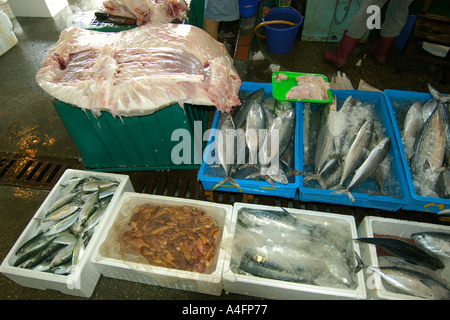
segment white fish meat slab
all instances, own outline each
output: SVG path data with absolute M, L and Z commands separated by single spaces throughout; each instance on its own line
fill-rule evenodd
M 228 112 L 240 103 L 238 95 L 241 81 L 230 56 L 223 44 L 215 40 L 200 28 L 184 24 L 158 23 L 151 23 L 129 30 L 110 33 L 86 30 L 74 27 L 63 30 L 57 43 L 50 50 L 36 76 L 37 83 L 48 93 L 60 101 L 88 110 L 99 116 L 101 111 L 107 111 L 116 116 L 130 116 L 150 114 L 164 107 L 177 103 L 181 106 L 185 103 L 216 106 L 219 111 Z
M 189 8 L 185 0 L 109 0 L 107 1 L 103 1 L 103 10 L 112 15 L 122 16 L 136 18 L 137 25 L 140 25 L 150 21 L 153 22 L 168 22 L 185 19 Z

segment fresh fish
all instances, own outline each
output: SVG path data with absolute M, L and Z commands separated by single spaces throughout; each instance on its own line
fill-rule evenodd
M 417 243 L 427 250 L 432 252 L 437 255 L 446 258 L 450 258 L 450 233 L 440 232 L 419 232 L 411 235 L 411 238 Z
M 288 213 L 286 210 L 282 211 L 251 209 L 243 208 L 239 213 L 239 219 L 242 223 L 248 227 L 264 225 L 273 225 L 273 226 L 288 230 L 295 230 L 297 225 L 297 221 L 295 217 Z
M 41 272 L 48 272 L 50 269 L 50 261 L 43 261 L 34 267 L 33 270 Z
M 374 175 L 373 178 L 377 186 L 379 191 L 378 194 L 384 195 L 388 195 L 385 192 L 384 188 L 384 184 L 391 171 L 391 162 L 389 158 L 390 157 L 386 157 L 381 163 L 376 170 Z
M 356 241 L 372 244 L 380 247 L 392 254 L 402 258 L 411 263 L 421 265 L 433 270 L 443 269 L 445 266 L 439 258 L 418 246 L 402 240 L 393 238 L 385 237 L 376 237 L 374 238 L 357 238 Z
M 98 195 L 99 200 L 101 200 L 105 198 L 110 197 L 117 191 L 118 186 L 117 182 L 116 184 L 111 185 L 107 187 L 99 189 L 99 197 Z
M 40 232 L 22 245 L 15 253 L 18 257 L 13 265 L 16 266 L 31 258 L 39 252 L 41 251 L 51 244 L 54 238 L 55 237 L 49 237 Z
M 77 220 L 80 215 L 81 211 L 76 211 L 76 212 L 62 220 L 55 224 L 51 226 L 44 232 L 44 236 L 50 236 L 55 235 L 66 230 Z
M 309 163 L 310 151 L 311 148 L 310 143 L 311 142 L 310 137 L 310 132 L 312 116 L 311 104 L 307 102 L 303 103 L 303 150 L 304 160 L 303 158 L 304 163 Z
M 328 124 L 328 118 L 331 112 L 334 112 L 329 105 L 322 113 L 325 118 L 321 120 L 322 125 L 321 125 L 319 133 L 317 138 L 315 156 L 314 160 L 315 170 L 317 174 L 319 173 L 334 151 L 334 142 L 332 133 Z
M 70 261 L 72 257 L 75 245 L 68 245 L 66 246 L 60 250 L 58 252 L 54 258 L 52 260 L 50 264 L 51 268 L 56 267 L 65 263 L 66 262 Z
M 74 243 L 72 258 L 72 265 L 76 265 L 81 259 L 85 251 L 85 247 L 83 238 L 80 236 L 79 236 L 75 244 Z
M 405 268 L 394 266 L 378 267 L 374 266 L 364 265 L 362 261 L 357 255 L 358 264 L 355 272 L 357 272 L 363 268 L 371 269 L 379 275 L 387 282 L 402 291 L 411 295 L 427 299 L 446 300 L 450 300 L 450 290 L 443 284 L 432 277 L 423 273 Z
M 251 275 L 266 278 L 284 281 L 303 283 L 307 281 L 305 279 L 301 274 L 293 273 L 289 271 L 270 268 L 263 266 L 254 260 L 250 259 L 245 255 L 240 262 L 239 268 L 244 271 Z
M 444 105 L 448 106 L 448 105 L 450 102 L 450 95 L 442 94 L 439 92 L 429 84 L 428 83 L 428 88 L 430 92 L 434 99 L 436 99 L 440 105 Z
M 373 120 L 369 118 L 362 126 L 359 130 L 355 139 L 351 145 L 349 151 L 345 157 L 344 162 L 343 173 L 340 182 L 340 184 L 342 187 L 345 181 L 355 169 L 361 160 L 362 155 L 369 144 L 372 136 Z
M 72 271 L 74 266 L 72 264 L 70 260 L 67 260 L 69 261 L 55 267 L 50 267 L 50 269 L 48 271 L 54 274 L 61 275 L 69 275 Z
M 415 148 L 415 152 L 411 160 L 411 170 L 413 174 L 417 174 L 423 171 L 426 165 L 429 165 L 432 172 L 435 172 L 442 167 L 445 151 L 446 130 L 448 130 L 448 126 L 444 122 L 439 108 L 436 108 L 435 110 L 428 120 L 424 125 L 423 132 L 421 135 Z
M 238 128 L 242 128 L 245 123 L 247 116 L 247 115 L 253 104 L 257 104 L 261 105 L 264 95 L 264 89 L 262 88 L 253 93 L 244 100 L 236 109 L 236 111 L 233 117 L 236 130 Z
M 279 159 L 281 155 L 286 149 L 292 138 L 292 136 L 295 130 L 295 112 L 292 108 L 287 110 L 280 113 L 269 128 L 266 135 L 263 143 L 259 150 L 259 160 L 264 159 L 269 160 L 262 163 L 264 164 L 268 164 L 275 158 Z M 274 136 L 278 136 L 278 148 L 274 150 L 271 149 L 272 145 L 272 141 Z
M 431 115 L 433 114 L 438 105 L 438 100 L 437 100 L 433 98 L 424 104 L 422 111 L 422 117 L 423 123 L 426 123 Z
M 219 182 L 213 186 L 213 190 L 217 188 L 228 182 L 240 190 L 242 189 L 237 182 L 232 178 L 232 169 L 235 165 L 236 153 L 237 146 L 234 140 L 234 133 L 236 133 L 236 127 L 234 123 L 233 117 L 229 114 L 224 114 L 221 116 L 220 123 L 218 129 L 219 131 L 217 145 L 217 150 L 220 164 L 223 168 L 225 172 L 225 177 Z M 227 141 L 232 137 L 233 141 Z M 231 146 L 233 150 L 229 150 Z
M 276 117 L 275 113 L 271 110 L 270 109 L 263 106 L 263 109 L 266 121 L 266 128 L 270 127 L 272 123 Z
M 263 143 L 258 152 L 258 158 L 260 167 L 260 171 L 254 174 L 248 176 L 245 178 L 253 178 L 260 177 L 264 179 L 274 187 L 273 180 L 280 179 L 280 157 L 287 148 L 289 144 L 292 140 L 292 136 L 295 130 L 295 112 L 292 108 L 280 113 L 275 119 L 267 132 Z M 273 149 L 273 143 L 278 143 L 278 148 Z
M 422 114 L 422 108 L 423 106 L 421 102 L 416 102 L 411 105 L 405 117 L 402 133 L 401 137 L 403 146 L 405 151 L 406 158 L 409 162 L 413 154 L 414 147 L 416 136 L 420 133 L 422 128 L 424 124 Z
M 52 242 L 45 248 L 29 259 L 17 266 L 20 268 L 24 268 L 29 269 L 33 268 L 49 257 L 56 252 L 61 249 L 64 245 L 59 244 L 54 242 Z
M 35 219 L 37 220 L 41 223 L 49 221 L 61 220 L 72 214 L 79 209 L 79 206 L 75 204 L 69 203 L 55 210 L 44 218 L 42 219 Z
M 356 171 L 351 181 L 346 190 L 338 190 L 332 193 L 344 193 L 348 195 L 352 202 L 356 201 L 349 191 L 358 186 L 373 174 L 386 157 L 389 151 L 390 147 L 390 137 L 387 137 L 380 142 L 372 151 L 360 167 Z
M 284 171 L 286 179 L 287 179 L 292 176 L 297 175 L 305 175 L 305 172 L 304 172 L 300 170 L 295 170 L 294 167 L 294 152 L 295 148 L 293 139 L 291 139 L 291 142 L 281 156 L 280 161 L 280 165 L 283 164 L 286 168 L 286 170 Z
M 265 137 L 265 133 L 266 123 L 265 115 L 260 103 L 255 103 L 251 105 L 251 106 L 249 111 L 247 115 L 246 122 L 245 137 L 247 146 L 249 150 L 249 164 L 257 164 L 258 149 Z
M 283 112 L 293 108 L 291 102 L 282 100 L 275 100 L 275 107 L 274 112 L 277 116 Z
M 50 214 L 57 209 L 67 204 L 73 200 L 78 194 L 79 193 L 70 193 L 60 198 L 53 203 L 49 208 L 46 215 L 48 215 Z
M 113 186 L 117 186 L 119 184 L 116 182 L 111 181 L 107 180 L 103 180 L 95 179 L 94 180 L 86 183 L 82 186 L 81 190 L 85 192 L 94 192 L 100 189 L 105 189 Z
M 86 222 L 84 227 L 82 230 L 83 233 L 89 232 L 92 229 L 99 223 L 101 219 L 107 208 L 107 204 L 105 205 L 104 205 L 95 210 L 95 212 L 90 216 Z
M 83 225 L 94 211 L 95 209 L 95 205 L 98 201 L 99 197 L 99 190 L 97 190 L 88 198 L 82 208 L 78 219 L 81 223 Z
M 66 232 L 62 232 L 55 235 L 56 236 L 53 242 L 62 244 L 66 245 L 75 244 L 76 240 L 76 238 L 72 233 Z

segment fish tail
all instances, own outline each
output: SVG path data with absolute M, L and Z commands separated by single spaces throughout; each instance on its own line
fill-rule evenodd
M 322 189 L 327 189 L 325 184 L 322 178 L 319 174 L 311 174 L 304 178 L 304 182 L 306 182 L 311 180 L 315 180 L 320 184 Z
M 331 193 L 334 194 L 343 194 L 347 195 L 352 203 L 356 202 L 354 197 L 348 189 L 344 189 L 346 190 L 337 190 Z
M 450 214 L 450 209 L 444 209 L 446 210 L 442 210 L 437 213 L 438 215 L 445 214 Z
M 368 266 L 364 264 L 361 258 L 356 251 L 354 251 L 357 262 L 355 269 L 355 274 L 357 273 L 364 268 Z
M 212 189 L 216 189 L 222 186 L 226 183 L 228 182 L 229 183 L 233 186 L 237 188 L 241 193 L 242 191 L 240 186 L 233 178 L 229 177 L 226 177 L 212 187 Z
M 44 219 L 38 218 L 33 218 L 33 220 L 37 221 L 39 225 L 41 225 Z
M 288 178 L 295 175 L 305 175 L 307 174 L 303 171 L 299 170 L 290 170 L 286 173 L 286 177 Z

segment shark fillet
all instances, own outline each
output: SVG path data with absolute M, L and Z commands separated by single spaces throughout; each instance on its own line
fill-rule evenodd
M 189 8 L 185 0 L 109 0 L 107 1 L 103 1 L 103 10 L 112 15 L 122 16 L 136 18 L 137 24 L 140 25 L 149 22 L 170 22 L 176 20 L 181 20 L 185 18 Z
M 114 116 L 133 116 L 150 114 L 164 107 L 177 103 L 182 107 L 184 103 L 215 106 L 220 112 L 228 112 L 240 103 L 238 95 L 241 81 L 231 58 L 224 45 L 215 40 L 201 29 L 187 24 L 149 23 L 133 29 L 119 32 L 100 32 L 71 27 L 62 31 L 59 40 L 49 50 L 36 77 L 37 83 L 54 98 L 100 115 L 102 110 L 109 112 Z

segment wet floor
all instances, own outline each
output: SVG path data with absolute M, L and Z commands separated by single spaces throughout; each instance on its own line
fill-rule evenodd
M 81 155 L 66 130 L 51 102 L 51 97 L 38 86 L 34 78 L 47 51 L 58 39 L 60 32 L 69 25 L 87 25 L 93 17 L 93 13 L 98 7 L 99 1 L 69 1 L 70 6 L 53 18 L 14 18 L 7 3 L 0 1 L 0 8 L 10 15 L 18 41 L 17 45 L 0 57 L 0 92 L 0 152 L 25 155 L 32 158 L 42 156 L 79 159 Z M 348 75 L 356 89 L 361 78 L 380 90 L 389 89 L 412 90 L 426 92 L 428 82 L 441 92 L 450 92 L 449 86 L 438 83 L 444 71 L 433 65 L 416 63 L 401 75 L 396 73 L 396 67 L 400 58 L 400 50 L 394 49 L 391 53 L 388 63 L 384 66 L 377 65 L 367 52 L 370 44 L 376 41 L 375 37 L 359 45 L 350 58 L 347 66 L 342 71 Z M 3 260 L 49 192 L 25 188 L 0 186 L 0 233 L 2 237 L 0 244 L 0 260 Z M 269 54 L 271 60 L 251 61 L 251 72 L 242 80 L 258 82 L 271 82 L 271 72 L 269 66 L 272 61 L 290 71 L 321 73 L 330 77 L 336 74 L 337 69 L 323 60 L 322 53 L 323 49 L 335 47 L 334 43 L 303 42 L 298 38 L 291 52 L 285 55 Z M 243 299 L 252 297 L 224 294 L 220 297 L 216 297 L 183 291 L 143 285 L 132 282 L 102 278 L 101 278 L 91 299 Z M 42 291 L 20 286 L 3 275 L 0 275 L 0 299 L 79 299 L 50 290 Z M 355 65 L 361 58 L 361 66 Z

